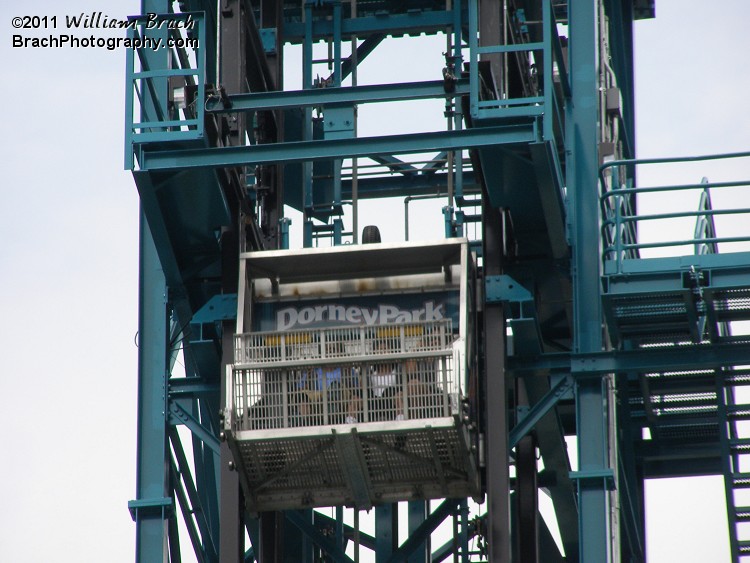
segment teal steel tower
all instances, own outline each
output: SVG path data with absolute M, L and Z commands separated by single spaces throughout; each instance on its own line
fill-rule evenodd
M 144 0 L 128 34 L 141 46 L 127 53 L 125 165 L 132 170 L 141 200 L 139 318 L 137 491 L 129 506 L 136 530 L 137 562 L 196 560 L 221 563 L 350 561 L 645 562 L 644 479 L 716 474 L 725 478 L 730 545 L 735 562 L 750 550 L 741 525 L 750 520 L 749 434 L 742 434 L 750 413 L 742 392 L 750 381 L 748 337 L 732 334 L 739 321 L 750 320 L 750 254 L 741 250 L 750 237 L 722 232 L 724 222 L 749 210 L 712 204 L 711 194 L 748 187 L 747 180 L 650 185 L 639 181 L 651 168 L 697 161 L 742 159 L 750 153 L 639 161 L 634 143 L 633 27 L 638 19 L 655 17 L 654 0 Z M 361 237 L 361 207 L 375 198 L 400 204 L 422 199 L 444 200 L 437 242 L 375 243 L 370 225 Z M 417 361 L 444 376 L 418 388 L 402 382 L 391 419 L 379 418 L 381 390 L 365 381 L 388 361 L 403 372 Z M 291 376 L 323 380 L 322 357 L 342 383 L 346 369 L 362 393 L 343 399 L 326 389 L 299 404 L 303 389 Z M 648 239 L 643 226 L 676 220 L 690 223 L 688 237 L 676 230 Z M 538 510 L 541 490 L 552 499 L 559 542 Z M 303 249 L 290 249 L 291 214 L 300 219 Z M 300 318 L 305 330 L 282 326 L 283 313 Z M 670 211 L 673 200 L 696 200 L 689 211 Z M 392 80 L 404 68 L 429 79 Z M 655 197 L 663 211 L 640 212 Z M 409 393 L 423 393 L 420 412 Z M 381 52 L 388 64 L 367 65 Z M 375 311 L 391 320 L 375 326 Z

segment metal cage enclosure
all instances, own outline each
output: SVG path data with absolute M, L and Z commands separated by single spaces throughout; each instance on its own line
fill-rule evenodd
M 479 495 L 477 427 L 471 423 L 470 389 L 474 381 L 473 294 L 474 265 L 465 240 L 422 244 L 375 244 L 344 248 L 246 253 L 242 266 L 233 365 L 227 368 L 225 432 L 241 477 L 248 506 L 255 511 L 338 505 L 366 508 L 388 501 Z M 334 262 L 339 266 L 334 271 L 326 266 Z

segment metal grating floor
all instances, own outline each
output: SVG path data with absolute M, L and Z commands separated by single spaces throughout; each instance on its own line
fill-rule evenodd
M 264 438 L 258 440 L 257 433 L 239 432 L 230 439 L 246 493 L 248 507 L 254 511 L 278 510 L 319 506 L 345 505 L 367 508 L 379 503 L 432 498 L 478 496 L 479 491 L 478 476 L 463 428 L 454 424 L 451 418 L 438 427 L 405 428 L 403 423 L 391 431 L 383 424 L 364 424 L 323 429 L 316 435 L 291 437 L 282 431 L 269 431 Z M 377 426 L 376 431 L 368 432 L 367 426 Z
M 691 298 L 689 290 L 676 292 L 623 295 L 605 295 L 603 301 L 608 322 L 615 341 L 630 341 L 637 344 L 643 344 L 694 340 L 696 333 L 694 310 L 689 310 L 688 303 Z
M 745 320 L 750 318 L 750 288 L 732 289 L 713 289 L 709 288 L 703 293 L 708 305 L 709 314 L 712 314 L 717 322 L 740 320 Z

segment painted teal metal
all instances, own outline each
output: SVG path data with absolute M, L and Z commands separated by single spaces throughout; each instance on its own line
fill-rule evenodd
M 391 102 L 446 97 L 446 86 L 443 80 L 437 81 L 411 82 L 395 84 L 350 86 L 346 87 L 337 86 L 307 90 L 285 91 L 266 93 L 255 93 L 231 95 L 227 97 L 229 104 L 225 108 L 220 97 L 209 97 L 206 104 L 207 111 L 213 113 L 233 113 L 241 111 L 257 111 L 269 109 L 308 107 L 323 107 L 333 104 L 357 104 Z M 455 89 L 451 94 L 460 95 L 468 93 L 469 80 L 465 79 L 457 79 L 453 84 Z
M 169 349 L 169 314 L 165 276 L 147 220 L 142 210 L 140 219 L 139 302 L 138 407 L 136 499 L 128 505 L 136 524 L 136 561 L 143 562 L 163 558 L 168 548 L 167 521 L 174 515 L 174 501 L 168 478 L 169 456 L 167 437 L 167 388 Z M 148 120 L 150 115 L 166 115 L 166 88 L 155 84 L 150 96 L 142 100 L 141 116 Z M 144 53 L 145 64 L 158 68 L 166 63 L 167 52 Z M 142 6 L 144 12 L 167 12 L 163 3 L 145 1 Z M 166 40 L 167 30 L 148 30 L 145 36 L 154 39 Z M 132 146 L 126 138 L 126 154 L 132 155 Z M 133 108 L 128 105 L 127 110 L 132 118 Z
M 471 117 L 476 120 L 527 117 L 543 117 L 543 139 L 549 141 L 555 141 L 554 130 L 563 128 L 565 98 L 570 97 L 571 91 L 557 28 L 557 23 L 550 2 L 542 2 L 542 41 L 513 44 L 479 46 L 478 39 L 479 26 L 477 5 L 473 2 L 469 2 L 469 81 L 470 85 L 469 102 Z M 482 55 L 510 54 L 511 53 L 532 56 L 537 60 L 544 60 L 543 77 L 553 77 L 553 64 L 558 72 L 557 77 L 561 86 L 562 97 L 555 91 L 554 80 L 545 80 L 542 95 L 517 98 L 488 99 L 480 100 L 479 61 Z
M 513 125 L 501 127 L 488 127 L 449 132 L 433 132 L 348 139 L 313 140 L 270 145 L 257 145 L 237 147 L 151 151 L 143 154 L 141 169 L 154 172 L 164 170 L 224 167 L 285 162 L 302 162 L 310 165 L 312 160 L 376 156 L 381 155 L 418 153 L 439 150 L 454 150 L 503 144 L 512 145 L 526 145 L 537 140 L 538 135 L 536 126 Z
M 353 35 L 363 37 L 373 33 L 404 34 L 437 33 L 449 27 L 453 22 L 454 12 L 444 10 L 435 11 L 417 11 L 407 14 L 399 14 L 395 15 L 380 11 L 375 15 L 346 19 L 342 22 L 341 31 L 344 38 Z M 306 18 L 303 23 L 292 21 L 288 22 L 284 31 L 284 36 L 293 42 L 302 42 L 307 32 L 306 28 L 309 24 L 310 35 L 317 40 L 333 36 L 333 24 L 330 20 L 320 19 L 308 24 Z
M 747 152 L 695 157 L 632 160 L 608 162 L 600 167 L 599 179 L 602 190 L 600 209 L 604 210 L 601 222 L 603 241 L 602 257 L 605 264 L 605 272 L 609 275 L 625 273 L 627 266 L 623 263 L 630 259 L 639 259 L 642 249 L 665 249 L 675 247 L 693 247 L 678 253 L 687 255 L 715 254 L 720 243 L 750 242 L 750 236 L 717 236 L 713 223 L 716 216 L 736 216 L 742 221 L 750 212 L 750 207 L 736 207 L 713 209 L 710 205 L 710 191 L 750 187 L 750 178 L 734 181 L 711 182 L 706 179 L 694 184 L 690 184 L 644 187 L 633 187 L 633 180 L 636 168 L 648 165 L 666 165 L 690 162 L 728 161 L 749 157 Z M 647 221 L 661 221 L 681 218 L 693 218 L 702 223 L 703 228 L 696 228 L 694 238 L 676 238 L 646 243 L 635 240 L 635 233 L 641 223 Z M 695 211 L 644 214 L 636 212 L 630 202 L 636 195 L 672 194 L 681 198 L 695 196 L 698 191 L 698 204 Z M 612 174 L 611 189 L 607 189 L 609 182 L 605 177 L 605 173 Z M 729 263 L 743 263 L 731 257 Z M 655 268 L 659 268 L 658 261 L 651 261 Z M 665 266 L 665 270 L 674 270 L 675 266 Z
M 144 562 L 161 558 L 167 547 L 166 522 L 173 514 L 174 504 L 168 480 L 167 422 L 166 418 L 169 341 L 168 328 L 169 322 L 165 280 L 149 230 L 142 216 L 141 225 L 139 308 L 138 416 L 136 498 L 129 505 L 136 527 L 136 562 Z
M 411 2 L 357 3 L 333 1 L 221 3 L 192 0 L 181 4 L 190 14 L 168 14 L 171 2 L 144 1 L 141 12 L 162 14 L 171 21 L 196 20 L 199 48 L 190 57 L 178 50 L 171 65 L 165 52 L 129 52 L 127 63 L 125 167 L 133 170 L 142 200 L 138 477 L 136 498 L 129 506 L 136 522 L 137 561 L 177 560 L 180 549 L 176 521 L 181 514 L 198 560 L 237 562 L 267 556 L 285 543 L 285 561 L 313 561 L 316 552 L 336 561 L 350 561 L 345 550 L 356 534 L 378 561 L 441 561 L 451 554 L 463 562 L 510 558 L 511 533 L 506 462 L 513 444 L 533 432 L 548 475 L 518 475 L 548 487 L 557 513 L 567 560 L 598 563 L 613 560 L 618 549 L 633 560 L 643 559 L 643 477 L 724 472 L 731 523 L 747 521 L 748 511 L 731 503 L 731 493 L 750 482 L 735 462 L 750 448 L 736 433 L 736 422 L 749 416 L 747 406 L 734 400 L 734 389 L 750 379 L 742 368 L 750 349 L 729 335 L 728 322 L 750 318 L 742 299 L 749 299 L 750 253 L 719 254 L 724 244 L 750 241 L 750 236 L 722 234 L 721 219 L 750 212 L 750 208 L 716 209 L 708 192 L 749 185 L 745 180 L 647 188 L 637 185 L 634 170 L 641 165 L 747 157 L 750 153 L 679 159 L 620 160 L 634 155 L 632 23 L 636 16 L 654 14 L 647 2 L 586 2 L 516 1 L 505 38 L 494 19 L 497 1 Z M 231 311 L 237 297 L 225 281 L 234 275 L 233 258 L 261 228 L 278 230 L 278 246 L 289 247 L 289 221 L 275 216 L 271 225 L 258 226 L 256 211 L 268 192 L 303 212 L 304 245 L 311 246 L 325 236 L 335 245 L 345 241 L 344 210 L 357 190 L 359 198 L 441 193 L 448 198 L 443 221 L 445 236 L 469 234 L 477 220 L 493 240 L 473 241 L 487 268 L 481 299 L 489 329 L 482 353 L 489 359 L 482 377 L 487 396 L 477 421 L 503 450 L 485 452 L 493 469 L 485 474 L 492 515 L 470 523 L 465 499 L 450 499 L 431 512 L 422 501 L 409 504 L 408 540 L 398 543 L 398 504 L 377 507 L 374 538 L 344 524 L 341 506 L 331 519 L 306 508 L 264 520 L 245 519 L 253 547 L 245 549 L 242 529 L 226 529 L 239 521 L 239 487 L 220 465 L 219 400 L 222 354 L 226 363 Z M 217 16 L 233 9 L 243 10 L 256 72 L 273 72 L 261 63 L 282 55 L 280 44 L 298 45 L 303 55 L 301 90 L 224 94 L 217 83 L 217 43 Z M 442 80 L 357 86 L 357 64 L 392 36 L 443 33 L 448 37 Z M 357 138 L 354 119 L 356 105 L 444 99 L 446 130 Z M 618 119 L 623 134 L 617 159 L 600 167 L 600 31 L 605 32 L 622 102 Z M 695 211 L 639 214 L 636 199 L 650 193 L 684 193 L 691 190 L 701 196 Z M 637 224 L 681 217 L 696 223 L 694 236 L 661 242 L 640 240 Z M 260 142 L 248 131 L 249 145 L 224 143 L 234 117 L 263 128 L 286 123 L 276 142 Z M 371 158 L 383 175 L 357 178 L 342 164 L 349 158 Z M 447 519 L 453 519 L 455 540 L 440 546 L 430 546 L 430 534 Z M 577 433 L 580 470 L 571 473 L 563 437 Z M 562 560 L 543 526 L 537 532 L 544 561 Z M 180 338 L 187 360 L 185 379 L 170 376 Z M 649 249 L 686 248 L 689 255 L 646 260 Z M 659 398 L 689 394 L 687 412 L 677 412 Z M 190 429 L 194 459 L 188 463 L 177 425 Z M 321 39 L 331 44 L 323 73 L 313 56 Z M 506 400 L 521 385 L 528 395 L 527 411 Z M 514 354 L 508 357 L 501 348 L 507 326 L 512 327 Z M 623 525 L 613 529 L 612 500 L 618 498 Z M 177 111 L 180 83 L 186 86 L 188 110 Z M 417 164 L 396 156 L 416 153 L 435 155 Z M 521 63 L 521 77 L 493 60 Z M 748 547 L 730 533 L 734 557 Z M 614 387 L 629 407 L 612 409 Z M 356 36 L 355 55 L 345 58 L 346 43 Z M 653 440 L 642 440 L 642 429 L 652 429 Z M 284 179 L 267 180 L 271 167 Z M 481 547 L 470 553 L 470 536 Z M 673 428 L 690 437 L 675 439 Z M 233 54 L 241 64 L 248 53 Z M 146 32 L 136 27 L 132 39 Z
M 741 523 L 746 520 L 747 509 L 737 502 L 747 484 L 742 469 L 748 451 L 737 425 L 748 419 L 748 406 L 739 401 L 737 391 L 746 385 L 744 346 L 731 335 L 731 322 L 750 318 L 746 300 L 750 270 L 750 254 L 732 244 L 748 242 L 745 236 L 721 236 L 733 217 L 742 220 L 749 210 L 740 206 L 725 205 L 720 209 L 713 209 L 710 192 L 747 189 L 748 180 L 699 183 L 636 188 L 633 179 L 639 167 L 672 166 L 688 162 L 730 161 L 749 157 L 747 152 L 741 153 L 667 159 L 615 161 L 601 168 L 604 305 L 610 337 L 619 347 L 632 347 L 629 377 L 634 381 L 649 383 L 643 409 L 632 409 L 633 432 L 646 427 L 658 446 L 663 435 L 671 440 L 671 447 L 642 448 L 641 466 L 649 467 L 648 456 L 658 450 L 660 471 L 678 473 L 680 468 L 668 461 L 689 453 L 695 457 L 702 447 L 702 463 L 692 462 L 696 473 L 724 473 L 730 546 L 733 560 L 738 562 L 748 547 L 739 539 Z M 631 203 L 636 195 L 656 195 L 682 200 L 692 196 L 696 202 L 696 210 L 662 213 L 636 214 Z M 664 222 L 679 219 L 694 223 L 692 235 L 670 236 L 665 228 L 665 239 L 644 244 L 637 239 L 635 226 L 642 222 Z M 678 363 L 669 349 L 677 342 L 692 342 L 693 346 L 679 346 L 680 354 L 690 355 Z M 672 256 L 643 256 L 653 248 Z M 678 397 L 681 408 L 669 407 Z M 653 362 L 649 373 L 647 354 Z M 652 346 L 648 352 L 638 346 Z
M 603 316 L 600 300 L 590 298 L 600 294 L 600 260 L 591 250 L 592 242 L 600 240 L 596 206 L 598 199 L 598 58 L 599 42 L 597 5 L 593 2 L 573 2 L 569 7 L 569 59 L 571 82 L 571 103 L 566 109 L 567 161 L 566 184 L 569 188 L 571 233 L 573 293 L 573 353 L 591 353 L 603 350 L 602 329 Z M 574 370 L 572 376 L 576 379 L 575 399 L 579 470 L 586 472 L 610 472 L 609 411 L 609 391 L 605 378 L 579 378 Z M 608 487 L 603 479 L 586 479 L 577 481 L 579 520 L 579 560 L 583 563 L 604 563 L 612 560 L 611 520 Z
M 533 406 L 510 432 L 509 437 L 509 447 L 512 448 L 516 446 L 520 439 L 527 435 L 546 414 L 557 405 L 559 401 L 565 397 L 573 387 L 573 383 L 572 378 L 567 377 L 563 377 L 556 383 L 544 397 Z
M 128 29 L 128 39 L 133 40 L 154 40 L 162 42 L 162 48 L 155 49 L 148 45 L 138 49 L 126 49 L 126 72 L 125 169 L 134 170 L 134 156 L 139 150 L 138 145 L 144 143 L 203 140 L 205 131 L 204 104 L 194 101 L 206 99 L 206 32 L 203 13 L 170 14 L 165 7 L 163 12 L 149 12 L 161 22 L 194 25 L 191 36 L 183 41 L 194 41 L 195 67 L 190 67 L 187 56 L 178 57 L 180 67 L 173 68 L 154 57 L 165 57 L 170 51 L 167 47 L 167 39 L 176 39 L 169 35 L 166 27 L 156 33 L 150 27 L 151 21 L 148 16 L 135 17 L 130 20 L 138 23 Z M 166 103 L 172 95 L 170 88 L 178 82 L 182 84 L 185 105 L 182 118 L 176 102 Z

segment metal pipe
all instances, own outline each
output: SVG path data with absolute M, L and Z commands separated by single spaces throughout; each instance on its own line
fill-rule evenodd
M 656 158 L 645 159 L 623 160 L 612 161 L 602 164 L 599 169 L 601 173 L 605 169 L 613 166 L 651 164 L 671 163 L 692 162 L 710 160 L 716 160 L 721 159 L 750 157 L 750 151 L 733 153 L 723 153 L 708 155 L 689 157 L 678 157 Z
M 508 54 L 506 53 L 502 55 L 503 59 L 503 74 L 501 78 L 501 85 L 502 91 L 500 94 L 500 99 L 507 99 L 508 97 Z M 503 45 L 508 45 L 508 9 L 507 0 L 503 0 Z
M 723 182 L 711 182 L 695 184 L 691 184 L 664 186 L 654 186 L 639 188 L 616 188 L 600 196 L 600 202 L 615 196 L 625 196 L 633 194 L 648 193 L 656 193 L 674 191 L 691 190 L 709 188 L 720 188 L 743 187 L 750 186 L 750 180 L 741 180 L 743 181 Z
M 625 244 L 621 245 L 623 250 L 669 247 L 689 246 L 689 245 L 709 243 L 727 243 L 750 242 L 750 236 L 736 237 L 724 237 L 694 238 L 688 239 L 681 241 L 672 241 L 653 243 L 645 243 Z M 610 254 L 617 249 L 610 246 L 604 249 L 604 253 Z
M 359 229 L 358 224 L 358 198 L 358 157 L 352 157 L 351 176 L 352 200 L 352 221 L 353 241 L 354 245 L 358 243 L 358 233 Z M 352 45 L 351 50 L 351 78 L 353 87 L 357 87 L 358 61 L 358 57 L 357 50 L 358 48 L 356 35 L 353 35 L 351 41 Z M 353 126 L 355 139 L 357 137 L 358 111 L 358 107 L 354 103 L 353 112 Z M 356 20 L 357 14 L 357 7 L 356 0 L 351 0 L 351 18 Z M 358 545 L 357 547 L 357 558 L 358 556 Z
M 302 90 L 308 90 L 312 88 L 313 32 L 312 9 L 311 4 L 306 4 L 304 9 L 305 27 L 305 35 L 303 47 L 303 57 Z M 303 176 L 303 247 L 312 247 L 312 234 L 308 210 L 313 204 L 312 176 L 313 166 L 311 160 L 302 164 Z M 312 107 L 305 107 L 303 118 L 303 141 L 311 142 L 313 137 L 312 116 Z
M 354 529 L 354 540 L 353 538 L 354 546 L 354 563 L 359 563 L 360 557 L 360 537 L 359 514 L 359 510 L 355 508 L 354 513 L 354 523 L 353 521 Z
M 735 209 L 701 209 L 693 211 L 689 211 L 648 215 L 636 215 L 632 216 L 628 215 L 621 218 L 621 222 L 626 223 L 637 223 L 641 221 L 652 220 L 658 220 L 697 217 L 720 215 L 750 214 L 750 208 L 737 208 Z M 611 218 L 603 221 L 602 226 L 610 226 L 614 224 Z
M 222 35 L 221 28 L 221 2 L 217 2 L 216 19 L 216 66 L 215 70 L 216 74 L 215 78 L 217 87 L 221 85 L 220 63 L 221 45 L 221 39 Z
M 448 174 L 447 181 L 447 205 L 452 206 L 454 190 L 454 179 L 453 175 L 454 151 L 448 151 L 447 156 L 447 170 Z M 446 97 L 445 108 L 445 112 L 447 120 L 447 131 L 453 131 L 453 116 L 452 112 L 454 103 L 454 97 Z M 452 48 L 450 32 L 446 36 L 446 64 L 450 60 L 450 56 Z M 450 72 L 455 72 L 450 64 Z M 447 8 L 450 11 L 450 2 Z

